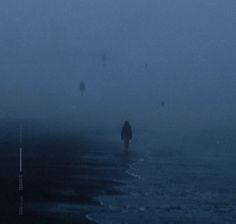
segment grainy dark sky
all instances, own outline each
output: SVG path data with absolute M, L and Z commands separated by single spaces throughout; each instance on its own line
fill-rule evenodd
M 44 119 L 62 119 L 101 126 L 115 126 L 123 122 L 126 118 L 139 127 L 153 128 L 232 126 L 236 124 L 236 17 L 236 1 L 230 0 L 84 0 L 0 0 L 0 116 L 21 117 Z M 79 88 L 80 79 L 85 81 L 87 87 L 84 98 L 80 97 Z M 107 60 L 104 66 L 102 59 L 104 54 Z M 160 106 L 162 101 L 165 101 L 165 108 Z

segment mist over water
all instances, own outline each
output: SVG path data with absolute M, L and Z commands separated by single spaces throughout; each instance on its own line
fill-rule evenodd
M 236 91 L 235 87 L 236 79 L 236 65 L 234 60 L 236 56 L 236 33 L 235 29 L 236 13 L 236 1 L 204 0 L 195 1 L 183 0 L 174 1 L 168 0 L 150 0 L 146 1 L 140 0 L 102 0 L 98 1 L 88 0 L 43 0 L 39 1 L 25 0 L 20 1 L 12 0 L 2 0 L 0 4 L 0 100 L 1 104 L 0 113 L 1 117 L 47 120 L 57 120 L 104 128 L 118 126 L 127 118 L 140 129 L 154 129 L 230 127 L 235 127 Z M 86 83 L 85 97 L 80 96 L 79 86 L 81 79 Z
M 236 0 L 36 0 L 0 0 L 0 181 L 0 223 L 69 223 L 127 223 L 132 224 L 151 223 L 236 223 L 236 174 L 235 170 L 236 90 Z

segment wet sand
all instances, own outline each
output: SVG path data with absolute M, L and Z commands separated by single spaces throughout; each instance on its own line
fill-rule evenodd
M 1 182 L 0 193 L 0 223 L 4 224 L 19 223 L 38 223 L 42 224 L 53 223 L 94 223 L 86 217 L 89 212 L 100 206 L 99 202 L 95 198 L 99 195 L 116 195 L 123 194 L 116 188 L 122 184 L 122 179 L 128 178 L 125 172 L 131 160 L 131 159 L 121 153 L 121 148 L 120 144 L 90 137 L 80 136 L 76 133 L 72 134 L 65 131 L 57 131 L 53 129 L 46 129 L 36 128 L 28 125 L 24 130 L 23 141 L 23 167 L 24 189 L 24 216 L 18 217 L 19 201 L 18 181 L 19 151 L 19 139 L 17 125 L 13 125 L 5 136 L 1 139 L 0 146 L 1 150 L 0 165 L 0 178 Z
M 18 217 L 19 197 L 18 187 L 19 145 L 19 127 L 13 125 L 10 129 L 1 130 L 0 146 L 1 150 L 0 163 L 0 224 L 31 223 L 41 224 L 62 223 L 72 224 L 77 223 L 119 224 L 123 223 L 134 224 L 145 223 L 154 224 L 158 223 L 165 224 L 169 223 L 176 224 L 183 223 L 190 224 L 209 224 L 236 223 L 236 201 L 234 196 L 236 192 L 235 152 L 236 140 L 234 131 L 202 132 L 149 134 L 149 133 L 136 134 L 131 146 L 131 150 L 129 154 L 122 153 L 122 146 L 118 136 L 111 133 L 104 133 L 100 135 L 95 132 L 80 133 L 75 130 L 36 125 L 25 125 L 23 137 L 24 201 L 24 217 Z

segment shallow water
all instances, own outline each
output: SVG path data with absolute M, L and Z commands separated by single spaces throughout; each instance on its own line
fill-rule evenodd
M 147 142 L 145 138 L 139 140 L 133 144 L 133 149 L 140 155 L 138 159 L 130 165 L 126 173 L 130 175 L 125 185 L 118 188 L 126 194 L 119 196 L 102 196 L 97 198 L 103 205 L 103 211 L 95 212 L 89 215 L 98 223 L 108 224 L 129 223 L 207 223 L 236 223 L 236 201 L 235 197 L 236 191 L 236 174 L 233 162 L 236 154 L 233 147 L 230 148 L 225 144 L 218 145 L 217 139 L 212 139 L 206 144 L 201 138 L 195 137 L 182 142 L 182 138 L 174 138 L 170 136 L 159 136 L 158 140 L 153 137 L 151 141 Z M 226 139 L 227 144 L 232 139 Z

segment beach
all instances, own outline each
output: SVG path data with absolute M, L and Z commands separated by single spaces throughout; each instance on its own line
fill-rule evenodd
M 77 133 L 72 134 L 61 130 L 57 131 L 53 128 L 33 127 L 29 125 L 23 129 L 23 141 L 22 145 L 23 151 L 24 209 L 24 215 L 19 217 L 18 212 L 20 204 L 18 183 L 19 149 L 20 145 L 19 142 L 17 125 L 12 125 L 8 134 L 1 142 L 1 171 L 0 176 L 1 180 L 0 197 L 1 214 L 0 217 L 1 223 L 70 223 L 92 223 L 87 216 L 90 211 L 95 209 L 101 204 L 94 198 L 99 195 L 110 195 L 123 194 L 116 187 L 122 184 L 122 178 L 127 178 L 125 172 L 130 162 L 128 158 L 121 153 L 121 145 L 110 141 L 106 141 L 97 137 L 90 137 L 85 135 L 81 137 Z
M 113 224 L 126 223 L 130 224 L 147 223 L 159 223 L 163 224 L 172 223 L 214 223 L 218 224 L 227 223 L 236 223 L 236 200 L 234 196 L 236 192 L 234 136 L 231 132 L 223 132 L 155 133 L 148 133 L 136 134 L 131 144 L 129 153 L 125 153 L 118 133 L 101 132 L 85 133 L 73 130 L 33 125 L 24 125 L 23 130 L 22 148 L 23 152 L 23 178 L 24 186 L 23 195 L 24 199 L 23 208 L 24 214 L 19 217 L 20 196 L 18 179 L 19 175 L 19 146 L 18 125 L 12 125 L 1 140 L 0 175 L 1 182 L 0 193 L 0 220 L 2 224 L 21 223 L 37 223 L 41 224 L 62 223 L 85 223 Z

